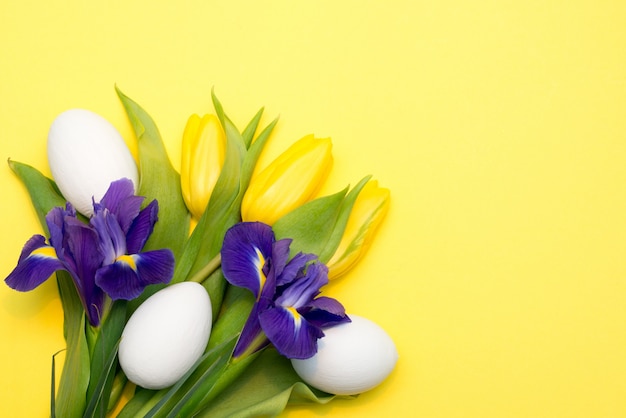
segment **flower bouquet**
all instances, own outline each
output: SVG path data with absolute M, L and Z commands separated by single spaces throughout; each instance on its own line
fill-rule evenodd
M 349 270 L 365 252 L 389 205 L 389 192 L 368 177 L 336 194 L 316 197 L 332 165 L 331 140 L 304 136 L 261 171 L 254 168 L 277 120 L 260 129 L 262 108 L 242 132 L 233 125 L 216 96 L 212 94 L 215 114 L 190 116 L 183 135 L 180 175 L 171 165 L 154 120 L 135 102 L 116 89 L 137 138 L 137 158 L 133 157 L 121 136 L 109 122 L 91 111 L 74 109 L 61 113 L 51 125 L 47 145 L 52 180 L 28 165 L 9 160 L 10 167 L 27 188 L 44 231 L 27 240 L 15 268 L 4 281 L 18 291 L 30 291 L 55 274 L 64 313 L 65 358 L 58 388 L 55 384 L 55 354 L 52 358 L 51 416 L 72 417 L 117 416 L 121 417 L 264 416 L 278 415 L 288 403 L 325 403 L 337 397 L 352 397 L 381 383 L 394 368 L 398 356 L 392 340 L 376 323 L 346 311 L 340 302 L 321 293 L 325 284 Z

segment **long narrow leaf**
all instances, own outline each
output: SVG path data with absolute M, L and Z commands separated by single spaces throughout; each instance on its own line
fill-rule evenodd
M 56 356 L 60 353 L 66 349 L 64 349 L 56 352 L 52 357 L 51 380 L 51 411 L 50 409 L 51 414 L 51 418 L 55 418 L 56 414 L 55 400 L 56 390 Z
M 116 365 L 117 353 L 117 349 L 119 345 L 119 339 L 110 353 L 105 365 L 94 389 L 94 392 L 84 413 L 83 418 L 92 418 L 98 416 L 103 417 L 105 416 L 108 403 L 108 396 L 105 392 L 105 388 L 108 386 L 108 382 L 112 382 L 113 379 L 111 375 L 111 371 L 114 371 L 114 365 Z
M 41 225 L 45 232 L 48 233 L 45 218 L 46 214 L 53 208 L 57 206 L 64 207 L 66 202 L 53 180 L 46 177 L 39 171 L 33 167 L 29 165 L 14 161 L 8 160 L 9 167 L 15 173 L 25 186 L 28 192 Z
M 255 416 L 278 416 L 289 403 L 311 403 L 324 404 L 337 397 L 312 388 L 302 382 L 293 369 L 289 360 L 281 356 L 273 349 L 267 349 L 261 355 L 247 370 L 238 377 L 236 381 L 202 410 L 193 416 L 212 418 L 241 418 Z M 349 400 L 354 397 L 341 397 Z
M 110 392 L 115 375 L 115 368 L 112 368 L 109 359 L 114 358 L 117 351 L 118 346 L 126 321 L 126 313 L 127 301 L 120 300 L 113 303 L 110 311 L 97 330 L 97 340 L 92 350 L 91 369 L 91 375 L 90 382 L 87 393 L 87 399 L 103 398 L 96 406 L 105 413 L 108 407 Z M 99 386 L 101 381 L 107 385 L 98 392 Z M 97 409 L 93 414 L 98 415 Z
M 277 239 L 289 238 L 293 239 L 290 249 L 293 255 L 299 252 L 320 254 L 331 236 L 337 219 L 339 215 L 342 202 L 347 189 L 329 196 L 325 196 L 306 203 L 283 216 L 272 226 Z
M 125 109 L 138 141 L 138 147 L 140 178 L 139 195 L 146 196 L 149 200 L 156 199 L 159 204 L 159 222 L 155 225 L 155 229 L 146 245 L 146 249 L 171 248 L 177 260 L 182 252 L 184 243 L 187 237 L 190 218 L 182 197 L 180 177 L 171 164 L 156 124 L 147 112 L 138 104 L 123 93 L 116 87 L 118 95 Z
M 156 405 L 143 415 L 145 418 L 161 416 L 168 414 L 175 408 L 180 408 L 179 404 L 190 392 L 195 390 L 201 382 L 215 370 L 221 371 L 228 360 L 233 349 L 235 338 L 232 339 L 206 352 L 196 363 L 175 385 L 165 392 Z M 216 376 L 220 373 L 215 373 Z
M 60 297 L 63 304 L 65 337 L 67 349 L 56 400 L 56 415 L 60 417 L 81 417 L 86 405 L 86 394 L 90 377 L 90 365 L 89 350 L 85 333 L 85 314 L 81 303 L 72 280 L 68 273 L 63 270 L 56 273 Z
M 342 202 L 333 230 L 327 241 L 323 250 L 318 254 L 319 258 L 322 262 L 327 262 L 335 252 L 339 245 L 347 224 L 348 219 L 355 202 L 359 194 L 371 177 L 372 176 L 366 176 L 350 191 Z

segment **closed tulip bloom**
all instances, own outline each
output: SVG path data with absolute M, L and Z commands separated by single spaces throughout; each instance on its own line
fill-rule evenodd
M 329 279 L 337 278 L 353 267 L 364 254 L 369 247 L 376 230 L 388 211 L 390 199 L 390 191 L 385 188 L 378 187 L 378 182 L 374 180 L 367 183 L 360 192 L 351 211 L 345 230 L 337 250 L 327 264 L 329 268 Z
M 331 152 L 332 144 L 330 138 L 319 139 L 312 135 L 308 135 L 297 141 L 267 167 L 252 178 L 242 202 L 241 213 L 243 221 L 260 221 L 270 225 L 274 224 L 279 218 L 310 200 L 319 190 L 330 170 L 333 161 Z
M 226 137 L 218 118 L 214 115 L 205 115 L 201 118 L 194 114 L 188 120 L 183 136 L 181 170 L 181 183 L 183 198 L 189 210 L 195 218 L 200 218 L 204 212 L 221 171 L 224 162 Z

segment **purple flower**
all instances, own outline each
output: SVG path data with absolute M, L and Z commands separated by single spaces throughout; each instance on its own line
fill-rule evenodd
M 86 224 L 78 218 L 72 205 L 68 202 L 65 209 L 58 207 L 52 209 L 45 218 L 50 233 L 49 244 L 43 236 L 35 235 L 28 240 L 21 253 L 16 267 L 4 281 L 12 288 L 21 291 L 32 290 L 49 278 L 55 271 L 64 270 L 71 275 L 90 323 L 94 326 L 99 325 L 106 294 L 113 300 L 122 299 L 129 300 L 138 296 L 148 284 L 168 283 L 173 276 L 174 260 L 172 252 L 168 249 L 141 252 L 157 221 L 158 205 L 155 200 L 141 210 L 144 198 L 134 195 L 132 182 L 126 178 L 112 183 L 100 203 L 94 203 L 94 214 Z
M 289 248 L 291 240 L 276 240 L 271 227 L 259 222 L 241 222 L 227 231 L 222 249 L 222 269 L 225 277 L 231 284 L 248 289 L 254 294 L 256 301 L 248 318 L 234 352 L 235 357 L 254 352 L 270 343 L 285 357 L 301 359 L 312 357 L 317 351 L 317 340 L 323 336 L 323 328 L 350 321 L 342 305 L 334 299 L 326 297 L 318 297 L 321 287 L 328 283 L 328 269 L 317 258 L 314 254 L 298 254 L 289 260 Z

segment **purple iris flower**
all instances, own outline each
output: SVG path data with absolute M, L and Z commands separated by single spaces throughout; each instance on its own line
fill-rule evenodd
M 231 284 L 248 289 L 254 294 L 256 301 L 248 318 L 234 352 L 235 357 L 254 352 L 271 343 L 281 355 L 290 358 L 304 359 L 313 356 L 317 351 L 317 340 L 324 336 L 323 329 L 331 326 L 350 321 L 343 306 L 333 298 L 319 297 L 321 287 L 328 283 L 328 268 L 319 261 L 315 255 L 299 253 L 289 260 L 289 248 L 291 240 L 285 239 L 276 241 L 274 234 L 270 226 L 259 222 L 243 222 L 235 225 L 227 231 L 221 253 L 223 274 Z
M 107 295 L 113 300 L 123 299 L 128 300 L 136 298 L 148 284 L 167 283 L 172 279 L 174 267 L 174 256 L 169 249 L 141 252 L 157 221 L 158 205 L 156 199 L 141 210 L 143 197 L 135 196 L 132 182 L 126 178 L 111 183 L 110 187 L 99 203 L 94 203 L 94 214 L 87 223 L 80 220 L 71 204 L 67 203 L 65 209 L 58 207 L 52 209 L 45 218 L 50 234 L 49 244 L 42 235 L 35 235 L 28 240 L 21 253 L 16 267 L 4 281 L 12 288 L 21 291 L 31 291 L 49 278 L 55 271 L 64 270 L 71 275 L 91 325 L 98 327 Z

